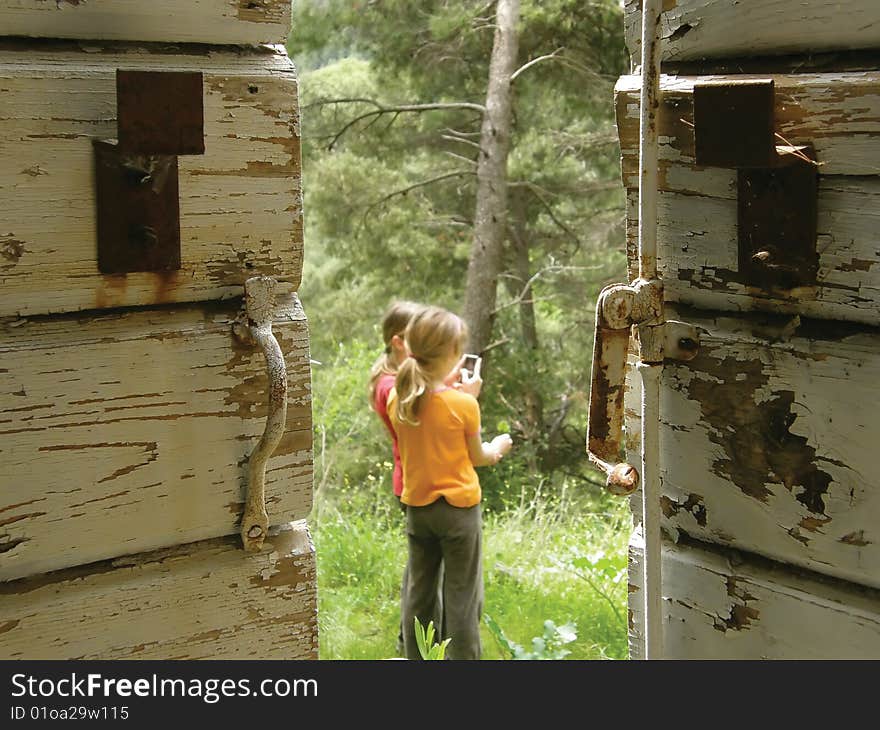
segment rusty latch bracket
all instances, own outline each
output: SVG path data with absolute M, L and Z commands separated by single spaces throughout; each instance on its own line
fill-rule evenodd
M 777 287 L 787 289 L 815 284 L 819 262 L 816 248 L 818 219 L 818 175 L 812 145 L 795 147 L 779 146 L 773 166 L 755 169 L 739 169 L 738 176 L 738 267 L 745 283 L 764 288 Z
M 815 284 L 818 270 L 818 255 L 816 250 L 818 207 L 818 177 L 816 155 L 811 145 L 778 144 L 774 115 L 774 83 L 772 79 L 697 83 L 693 91 L 695 163 L 700 165 L 736 168 L 738 177 L 738 270 L 743 284 L 764 289 L 780 288 L 785 289 Z
M 117 140 L 94 140 L 96 180 L 98 269 L 103 273 L 114 274 L 144 271 L 169 271 L 181 268 L 177 155 L 204 153 L 203 75 L 199 72 L 162 72 L 117 70 Z
M 627 359 L 632 327 L 637 326 L 640 359 L 647 363 L 660 363 L 667 359 L 690 360 L 697 354 L 699 347 L 699 332 L 697 328 L 682 322 L 664 321 L 662 312 L 663 292 L 661 281 L 638 279 L 630 285 L 616 284 L 603 288 L 597 303 L 587 437 L 587 451 L 590 461 L 606 474 L 606 487 L 612 494 L 623 495 L 630 494 L 638 487 L 639 475 L 635 467 L 618 461 L 621 455 L 624 412 L 624 394 Z

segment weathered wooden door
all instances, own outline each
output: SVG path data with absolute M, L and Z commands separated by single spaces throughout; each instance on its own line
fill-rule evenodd
M 659 429 L 662 524 L 662 655 L 671 658 L 876 658 L 880 653 L 880 408 L 880 52 L 880 4 L 869 0 L 803 3 L 788 2 L 680 0 L 663 4 L 661 93 L 658 114 L 660 136 L 658 266 L 663 280 L 666 316 L 701 327 L 700 353 L 690 362 L 665 361 L 660 379 L 660 422 L 640 423 L 639 377 L 629 377 L 626 401 L 628 462 L 639 464 L 639 428 Z M 621 77 L 615 91 L 623 177 L 629 196 L 628 239 L 631 278 L 637 276 L 637 207 L 640 75 Z M 630 654 L 642 657 L 642 529 L 637 529 L 630 550 Z M 627 42 L 638 63 L 641 3 L 626 3 Z M 641 498 L 632 500 L 637 526 L 641 519 Z
M 299 125 L 296 72 L 283 47 L 290 29 L 290 4 L 287 0 L 119 3 L 109 0 L 69 3 L 17 0 L 0 5 L 0 54 L 0 557 L 0 658 L 314 658 L 318 655 L 314 551 L 305 522 L 312 500 L 311 408 L 307 321 L 296 295 L 302 267 Z M 234 334 L 246 281 L 261 274 L 278 283 L 271 314 L 287 373 L 285 432 L 265 471 L 270 531 L 262 551 L 244 552 L 238 533 L 249 480 L 248 459 L 266 424 L 269 385 L 263 353 Z

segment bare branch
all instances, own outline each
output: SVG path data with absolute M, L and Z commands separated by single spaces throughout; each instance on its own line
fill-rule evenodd
M 467 139 L 456 137 L 451 135 L 441 134 L 441 139 L 469 145 L 481 151 L 481 146 L 477 143 Z
M 573 230 L 558 218 L 553 211 L 551 206 L 542 194 L 542 189 L 538 186 L 532 183 L 525 181 L 521 185 L 531 192 L 538 201 L 542 204 L 552 221 L 561 229 L 574 239 L 578 247 L 581 246 L 581 239 Z M 512 185 L 519 186 L 518 182 Z
M 603 266 L 581 266 L 559 265 L 550 265 L 539 270 L 526 281 L 519 295 L 510 301 L 498 306 L 493 312 L 494 315 L 506 308 L 520 304 L 529 302 L 534 300 L 525 298 L 529 296 L 531 288 L 537 279 L 549 273 L 554 273 L 576 271 L 585 271 L 600 270 Z M 506 273 L 504 276 L 521 281 L 521 278 Z M 546 300 L 546 297 L 541 300 Z
M 491 343 L 482 349 L 481 356 L 493 349 L 502 346 L 512 341 L 506 336 L 502 338 Z
M 457 130 L 450 128 L 445 128 L 443 131 L 455 136 L 464 138 L 469 137 L 480 137 L 482 133 L 480 131 L 474 132 L 461 132 Z
M 312 102 L 301 107 L 301 110 L 310 109 L 308 108 L 348 103 L 363 103 L 370 104 L 378 108 L 382 108 L 382 105 L 373 99 L 356 97 L 352 97 L 348 98 L 320 99 L 314 102 Z
M 448 150 L 444 150 L 443 154 L 447 155 L 471 165 L 475 165 L 478 163 L 474 160 Z
M 320 106 L 341 103 L 369 103 L 376 108 L 357 116 L 344 125 L 341 130 L 335 134 L 326 149 L 331 150 L 342 136 L 357 123 L 366 119 L 373 118 L 370 124 L 374 123 L 380 116 L 393 113 L 392 124 L 400 113 L 418 113 L 441 110 L 459 110 L 464 109 L 479 112 L 482 116 L 486 111 L 483 105 L 467 102 L 442 102 L 422 104 L 412 104 L 389 106 L 385 106 L 374 100 L 362 98 L 337 99 L 323 100 L 313 103 L 307 106 Z
M 468 176 L 476 176 L 476 172 L 472 170 L 459 170 L 446 173 L 424 180 L 418 182 L 406 187 L 392 192 L 386 195 L 369 205 L 364 212 L 363 218 L 364 222 L 371 211 L 393 198 L 399 196 L 404 196 L 413 190 L 430 185 L 434 183 L 455 177 Z
M 540 56 L 527 62 L 514 72 L 510 77 L 510 81 L 511 83 L 521 74 L 529 68 L 543 61 L 556 58 L 558 53 L 565 49 L 561 46 L 551 53 L 546 55 Z

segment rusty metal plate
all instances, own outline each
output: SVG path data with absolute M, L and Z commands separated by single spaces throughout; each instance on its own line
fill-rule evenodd
M 773 164 L 775 153 L 774 122 L 774 84 L 771 80 L 696 83 L 694 87 L 693 96 L 695 162 L 699 165 L 734 168 L 767 167 Z
M 738 252 L 739 270 L 745 284 L 767 288 L 774 287 L 786 289 L 815 284 L 818 267 L 818 254 L 816 249 L 817 229 L 818 172 L 816 166 L 792 154 L 778 156 L 774 168 L 739 170 L 738 175 Z M 816 157 L 810 146 L 797 149 L 813 161 Z
M 128 154 L 179 155 L 204 153 L 203 81 L 201 72 L 128 71 L 117 69 L 117 131 L 120 149 Z
M 180 244 L 177 158 L 169 155 L 124 155 L 116 144 L 100 140 L 93 140 L 96 168 L 98 267 L 102 273 L 113 274 L 146 271 L 167 271 L 180 269 Z

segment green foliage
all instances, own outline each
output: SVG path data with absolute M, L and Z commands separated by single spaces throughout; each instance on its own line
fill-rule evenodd
M 606 601 L 620 621 L 624 620 L 618 608 L 621 597 L 625 595 L 627 585 L 625 581 L 627 570 L 625 555 L 618 553 L 607 555 L 604 550 L 598 550 L 590 554 L 577 556 L 571 559 L 569 564 L 574 574 L 584 581 L 599 595 Z
M 533 638 L 531 644 L 533 648 L 529 651 L 519 644 L 508 639 L 501 628 L 491 616 L 486 613 L 484 620 L 493 637 L 502 649 L 509 654 L 509 659 L 522 660 L 562 660 L 572 652 L 564 646 L 576 640 L 577 636 L 576 626 L 570 622 L 558 627 L 552 620 L 545 620 L 543 635 Z
M 423 660 L 444 660 L 446 649 L 451 640 L 449 637 L 440 643 L 434 641 L 435 628 L 434 630 L 433 620 L 429 621 L 427 629 L 424 628 L 417 618 L 414 618 L 414 625 L 416 642 L 420 655 Z

